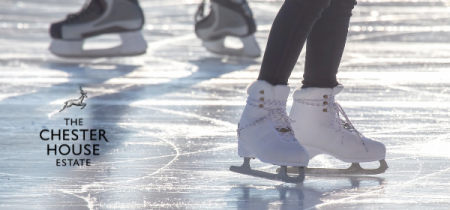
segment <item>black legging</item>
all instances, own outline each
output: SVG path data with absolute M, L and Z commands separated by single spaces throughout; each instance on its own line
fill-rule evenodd
M 307 39 L 306 56 L 303 85 L 303 87 L 322 87 L 331 88 L 338 84 L 336 76 L 344 49 L 352 10 L 356 4 L 356 0 L 285 0 L 285 1 L 273 23 L 270 33 L 258 80 L 264 80 L 273 85 L 287 85 L 288 79 L 297 61 L 306 39 Z

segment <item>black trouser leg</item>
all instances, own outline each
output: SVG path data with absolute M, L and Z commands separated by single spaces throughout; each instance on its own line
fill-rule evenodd
M 273 85 L 287 85 L 288 79 L 297 61 L 304 44 L 316 20 L 319 19 L 324 8 L 330 4 L 330 0 L 286 0 L 280 10 L 275 19 L 271 29 L 258 80 L 264 80 Z
M 322 12 L 321 17 L 315 24 L 307 39 L 305 67 L 304 74 L 303 87 L 318 87 L 331 88 L 338 85 L 336 77 L 345 46 L 348 31 L 349 23 L 356 0 L 332 0 L 329 7 Z

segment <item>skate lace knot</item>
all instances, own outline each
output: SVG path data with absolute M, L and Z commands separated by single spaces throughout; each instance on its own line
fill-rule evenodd
M 271 120 L 274 125 L 274 127 L 277 131 L 283 141 L 290 142 L 294 142 L 298 140 L 295 137 L 294 132 L 291 126 L 291 122 L 295 122 L 286 114 L 286 101 L 278 100 L 269 100 L 267 99 L 264 101 L 257 100 L 252 98 L 248 98 L 247 105 L 260 109 L 268 111 L 268 115 L 247 125 L 238 128 L 237 131 L 239 137 L 240 131 L 252 126 L 255 126 L 262 123 L 267 120 Z
M 342 107 L 339 103 L 335 101 L 335 96 L 331 95 L 323 99 L 294 99 L 294 101 L 302 104 L 314 106 L 322 107 L 326 104 L 326 109 L 323 111 L 330 111 L 334 117 L 331 123 L 332 128 L 337 132 L 341 132 L 341 143 L 343 144 L 344 135 L 344 130 L 350 131 L 350 132 L 358 136 L 362 143 L 366 151 L 368 152 L 368 150 L 363 139 L 363 134 L 357 130 L 351 122 L 346 113 Z

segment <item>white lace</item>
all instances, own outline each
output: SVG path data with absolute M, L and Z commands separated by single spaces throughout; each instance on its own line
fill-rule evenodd
M 247 98 L 247 105 L 260 109 L 268 111 L 268 115 L 247 125 L 238 128 L 237 131 L 238 137 L 240 132 L 240 131 L 245 129 L 249 127 L 258 125 L 269 119 L 276 125 L 275 128 L 282 139 L 284 141 L 288 142 L 292 142 L 297 141 L 294 134 L 293 130 L 291 126 L 291 122 L 295 122 L 286 114 L 286 101 L 276 100 L 270 100 L 266 99 L 262 101 L 250 98 Z M 287 128 L 288 132 L 282 132 L 279 130 Z M 277 108 L 267 108 L 267 106 L 274 106 Z M 263 106 L 262 108 L 258 107 L 262 104 Z
M 325 106 L 323 102 L 327 102 L 326 107 L 327 111 L 331 111 L 334 117 L 331 123 L 332 128 L 337 132 L 341 132 L 341 143 L 344 144 L 343 140 L 344 138 L 343 133 L 344 135 L 344 130 L 347 130 L 359 137 L 366 151 L 369 152 L 363 140 L 363 134 L 356 129 L 353 125 L 342 107 L 339 103 L 335 101 L 335 97 L 330 95 L 323 99 L 294 99 L 294 102 L 300 103 L 302 104 L 321 107 Z M 343 119 L 341 118 L 341 114 L 345 118 Z

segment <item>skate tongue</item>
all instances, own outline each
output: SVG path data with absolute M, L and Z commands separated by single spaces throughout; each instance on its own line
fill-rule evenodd
M 339 93 L 343 91 L 344 87 L 343 85 L 339 84 L 337 86 L 333 87 L 332 91 L 332 95 L 334 96 L 339 94 Z
M 197 11 L 195 15 L 195 19 L 194 17 L 196 23 L 203 19 L 204 18 L 204 14 L 205 0 L 203 0 L 203 1 L 198 7 Z
M 98 1 L 100 0 L 89 0 L 91 1 L 86 1 L 82 8 L 79 12 L 70 14 L 67 15 L 67 21 L 69 21 L 81 18 L 89 13 L 93 10 L 98 10 L 99 12 L 97 13 L 103 13 L 106 7 L 106 5 L 102 5 L 105 3 Z

